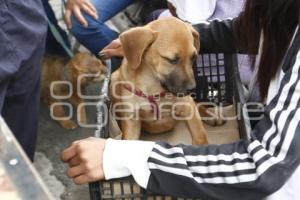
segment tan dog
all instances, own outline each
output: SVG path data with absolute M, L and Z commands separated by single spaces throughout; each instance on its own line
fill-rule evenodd
M 72 59 L 67 62 L 64 58 L 56 56 L 45 56 L 43 61 L 42 78 L 41 77 L 42 85 L 41 96 L 44 101 L 49 105 L 53 112 L 52 114 L 57 118 L 62 118 L 66 117 L 64 109 L 62 105 L 56 105 L 51 108 L 51 106 L 54 103 L 62 102 L 62 99 L 56 97 L 68 96 L 68 93 L 72 95 L 68 98 L 63 100 L 67 100 L 71 102 L 76 108 L 83 102 L 82 98 L 78 96 L 78 92 L 80 88 L 81 94 L 85 94 L 85 89 L 88 84 L 94 82 L 98 82 L 104 79 L 104 72 L 105 68 L 101 61 L 91 55 L 87 53 L 77 53 Z M 77 127 L 77 124 L 71 120 L 57 120 L 65 129 L 73 129 Z M 80 115 L 79 122 L 85 124 L 87 120 L 86 115 L 85 107 L 81 105 L 79 112 Z M 72 88 L 72 92 L 67 84 L 58 84 L 58 81 L 66 81 L 70 83 Z M 90 77 L 86 77 L 86 75 L 93 75 Z M 57 84 L 51 85 L 56 82 Z M 50 93 L 52 88 L 52 94 Z
M 134 28 L 121 34 L 120 37 L 125 56 L 122 65 L 119 70 L 113 73 L 110 88 L 110 92 L 113 104 L 112 109 L 119 121 L 123 135 L 123 139 L 139 139 L 142 130 L 155 134 L 170 131 L 175 127 L 178 120 L 183 120 L 186 122 L 192 137 L 193 144 L 207 144 L 206 132 L 203 126 L 200 115 L 194 101 L 191 96 L 186 96 L 187 92 L 195 87 L 195 82 L 192 67 L 194 61 L 200 48 L 199 35 L 192 27 L 175 18 L 167 18 L 159 20 L 153 22 L 144 27 Z M 176 97 L 179 93 L 184 94 L 183 97 Z M 171 95 L 165 93 L 167 92 L 171 93 Z

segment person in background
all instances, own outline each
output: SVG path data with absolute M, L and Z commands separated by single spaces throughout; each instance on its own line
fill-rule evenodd
M 163 10 L 159 10 L 161 11 L 160 13 L 156 12 L 156 17 L 155 14 L 151 20 L 151 21 L 157 19 L 157 18 L 173 16 L 178 18 L 186 22 L 193 24 L 197 24 L 201 22 L 206 22 L 214 13 L 216 9 L 216 5 L 218 0 L 207 0 L 203 1 L 185 0 L 167 0 L 168 4 L 168 9 Z
M 51 55 L 57 55 L 65 57 L 69 57 L 69 56 L 66 51 L 57 40 L 51 31 L 51 30 L 48 25 L 48 28 L 46 42 L 46 48 L 45 53 Z M 68 37 L 67 33 L 59 26 L 54 12 L 50 4 L 49 5 L 49 0 L 42 0 L 43 6 L 48 19 L 56 29 L 62 38 L 63 42 L 65 43 L 67 47 L 71 49 L 71 46 Z
M 219 51 L 234 53 L 238 52 L 262 55 L 255 60 L 258 64 L 257 81 L 261 96 L 266 104 L 264 116 L 252 131 L 249 140 L 241 140 L 231 144 L 199 146 L 178 145 L 173 146 L 164 142 L 126 141 L 119 140 L 90 138 L 75 142 L 62 153 L 62 160 L 69 164 L 67 175 L 78 184 L 83 184 L 104 179 L 108 180 L 132 175 L 138 184 L 153 193 L 190 198 L 229 200 L 256 200 L 265 198 L 269 200 L 299 200 L 300 158 L 300 36 L 299 24 L 300 24 L 299 0 L 247 0 L 245 10 L 237 19 L 221 21 L 217 20 L 207 23 L 199 24 L 194 26 L 201 35 L 201 52 L 212 53 Z M 116 51 L 122 56 L 122 49 L 119 44 Z
M 41 62 L 44 52 L 47 29 L 47 22 L 42 3 L 40 0 L 29 0 L 27 1 L 0 1 L 0 88 L 0 106 L 1 114 L 23 148 L 31 160 L 33 160 L 35 149 L 37 135 L 39 102 L 40 98 L 40 82 Z
M 94 54 L 96 55 L 106 46 L 112 41 L 118 37 L 118 33 L 108 27 L 105 22 L 113 17 L 128 6 L 135 2 L 132 0 L 91 0 L 93 1 L 85 0 L 67 0 L 66 6 L 65 17 L 65 21 L 68 27 L 77 40 Z

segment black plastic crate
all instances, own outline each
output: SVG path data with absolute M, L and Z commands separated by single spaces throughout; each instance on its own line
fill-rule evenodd
M 231 54 L 224 54 L 221 53 L 217 54 L 203 54 L 198 56 L 197 62 L 194 66 L 194 74 L 196 79 L 197 87 L 196 86 L 197 95 L 195 95 L 195 100 L 198 102 L 211 102 L 220 105 L 220 104 L 225 105 L 232 104 L 233 96 L 233 62 L 231 61 L 233 58 Z
M 197 81 L 197 91 L 200 95 L 196 97 L 196 101 L 212 102 L 221 106 L 233 104 L 236 105 L 236 110 L 244 108 L 238 104 L 244 104 L 245 100 L 243 88 L 239 75 L 236 55 L 228 54 L 206 54 L 204 55 L 200 55 L 198 59 L 197 66 L 195 65 L 194 70 Z M 113 200 L 117 199 L 124 200 L 148 199 L 159 200 L 172 200 L 176 199 L 181 200 L 185 200 L 184 198 L 170 197 L 150 193 L 138 186 L 135 182 L 132 177 L 125 178 L 107 181 L 103 181 L 90 184 L 90 199 L 93 200 Z M 249 122 L 247 116 L 247 112 L 241 110 L 242 114 L 238 120 L 238 125 L 241 138 L 246 138 L 249 131 Z M 109 134 L 106 126 L 96 133 L 96 137 L 108 138 Z M 101 123 L 102 116 L 105 114 L 102 110 L 98 110 L 99 115 L 98 118 L 98 122 Z M 103 98 L 104 103 L 109 103 L 105 97 L 107 94 Z M 107 65 L 111 68 L 109 61 Z

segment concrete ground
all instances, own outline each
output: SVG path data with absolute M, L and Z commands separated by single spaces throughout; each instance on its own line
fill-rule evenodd
M 83 186 L 78 186 L 73 183 L 65 174 L 67 167 L 60 159 L 60 153 L 74 141 L 80 139 L 92 136 L 93 134 L 93 130 L 78 128 L 74 130 L 66 130 L 62 128 L 59 124 L 51 119 L 49 113 L 49 109 L 43 103 L 41 106 L 39 128 L 39 133 L 37 150 L 35 162 L 35 165 L 39 172 L 42 178 L 46 183 L 56 200 L 62 199 L 65 200 L 89 200 L 89 196 L 88 189 L 87 185 Z
M 59 123 L 51 119 L 50 114 L 49 108 L 43 103 L 41 103 L 39 119 L 39 131 L 37 149 L 35 161 L 35 165 L 38 171 L 55 198 L 55 199 L 60 200 L 89 200 L 88 185 L 78 186 L 73 183 L 65 174 L 67 167 L 60 159 L 60 155 L 62 151 L 70 145 L 73 141 L 93 136 L 94 129 L 83 128 L 79 128 L 72 130 L 67 130 L 61 127 Z M 90 123 L 94 122 L 96 118 L 95 108 L 91 107 L 87 107 L 87 112 L 88 118 Z M 88 94 L 93 94 L 98 93 L 99 86 L 95 85 L 88 88 Z

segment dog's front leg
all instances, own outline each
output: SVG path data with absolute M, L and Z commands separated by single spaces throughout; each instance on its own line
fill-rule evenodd
M 188 96 L 187 97 L 183 97 L 179 104 L 175 106 L 175 114 L 187 123 L 188 128 L 191 134 L 192 140 L 193 145 L 197 145 L 208 144 L 206 133 L 206 131 L 204 127 L 199 113 L 197 109 L 197 107 L 192 97 Z
M 86 109 L 84 105 L 83 104 L 83 100 L 79 96 L 75 95 L 70 98 L 71 103 L 76 107 L 77 111 L 77 116 L 78 116 L 77 118 L 79 122 L 79 123 L 84 124 L 88 123 L 87 122 Z
M 141 121 L 135 120 L 123 120 L 125 121 L 121 121 L 121 126 L 122 132 L 123 134 L 122 139 L 127 140 L 138 140 L 140 138 L 141 130 Z
M 63 118 L 67 118 L 66 117 L 65 111 L 62 105 L 56 105 L 52 107 L 51 105 L 55 103 L 57 103 L 57 101 L 49 101 L 49 106 L 51 110 L 52 108 L 52 113 L 53 117 L 57 118 L 57 120 L 61 125 L 64 128 L 69 130 L 77 128 L 77 124 L 73 121 L 69 119 L 64 120 Z
M 207 108 L 204 106 L 200 104 L 198 104 L 198 110 L 203 121 L 207 124 L 211 126 L 220 126 L 226 123 L 226 121 L 221 117 L 220 113 L 220 109 L 223 109 L 218 107 L 211 108 Z

